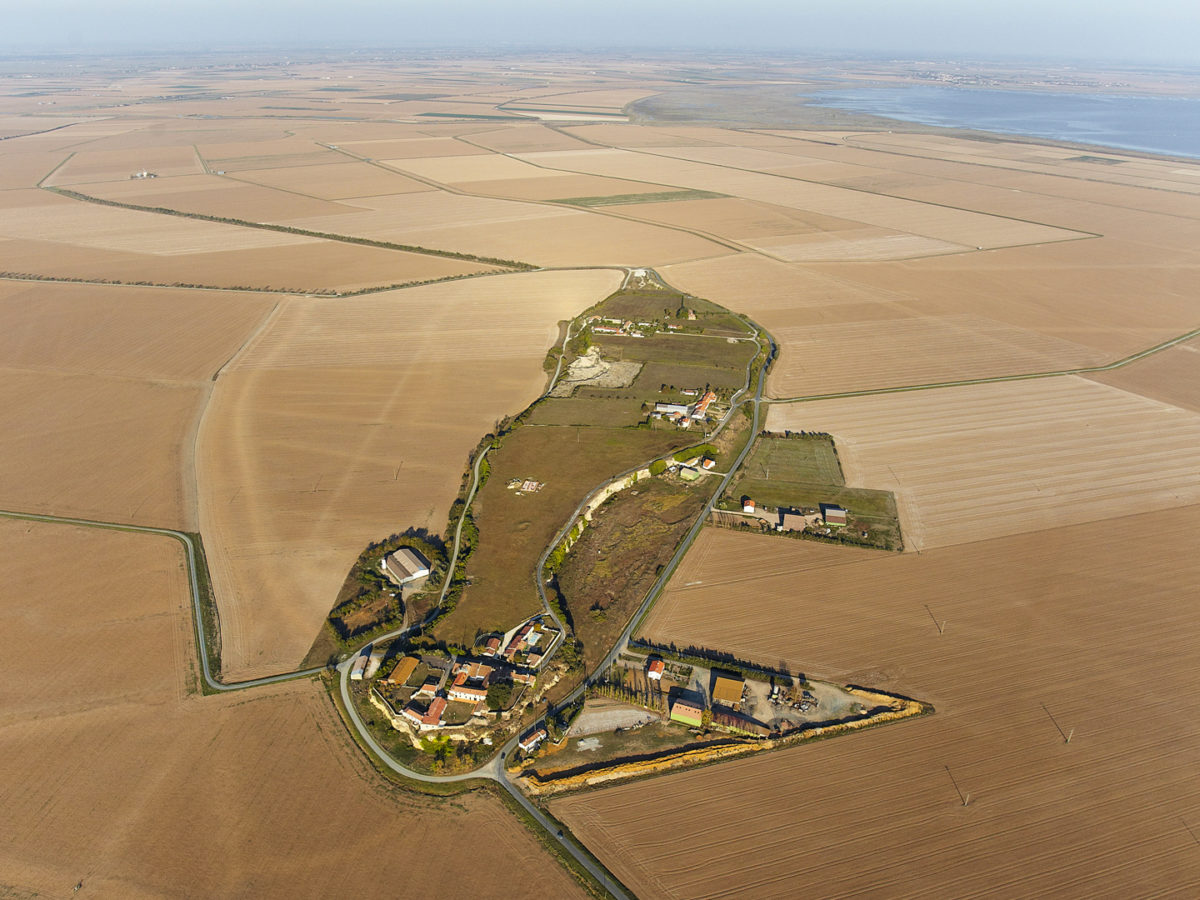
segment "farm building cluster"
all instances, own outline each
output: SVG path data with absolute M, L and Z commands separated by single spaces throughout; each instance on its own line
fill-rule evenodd
M 682 428 L 689 428 L 693 422 L 703 422 L 709 414 L 709 408 L 717 398 L 716 393 L 710 390 L 706 390 L 695 403 L 656 402 L 651 414 L 653 418 L 665 419 L 674 423 Z M 683 390 L 684 395 L 701 393 L 697 391 Z
M 486 637 L 476 654 L 457 656 L 422 655 L 400 657 L 389 674 L 371 686 L 370 701 L 385 713 L 394 728 L 407 727 L 416 733 L 475 724 L 486 725 L 485 713 L 488 708 L 489 688 L 496 684 L 509 686 L 502 696 L 510 699 L 517 690 L 536 684 L 538 669 L 561 632 L 538 616 L 525 622 L 506 634 Z M 351 681 L 369 681 L 377 675 L 384 657 L 384 650 L 368 647 L 355 659 L 350 671 Z
M 772 529 L 779 532 L 797 532 L 822 527 L 829 528 L 841 528 L 847 526 L 849 513 L 847 509 L 835 504 L 821 503 L 818 511 L 814 512 L 788 508 L 772 508 L 760 506 L 753 498 L 746 496 L 741 499 L 741 511 L 744 516 L 749 516 L 764 522 Z
M 659 697 L 649 705 L 658 704 L 669 720 L 693 728 L 714 728 L 739 734 L 762 737 L 786 735 L 831 714 L 841 716 L 850 712 L 855 699 L 836 686 L 782 675 L 749 678 L 740 672 L 682 662 L 668 662 L 661 655 L 653 654 L 645 658 L 642 669 L 650 698 Z
M 644 338 L 655 333 L 659 330 L 656 322 L 637 321 L 593 315 L 587 318 L 587 328 L 594 334 L 624 336 L 638 338 Z

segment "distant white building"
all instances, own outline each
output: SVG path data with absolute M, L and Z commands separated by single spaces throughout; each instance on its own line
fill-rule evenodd
M 415 551 L 409 548 L 400 548 L 385 558 L 381 563 L 382 570 L 399 584 L 405 584 L 430 575 L 431 571 L 428 561 Z

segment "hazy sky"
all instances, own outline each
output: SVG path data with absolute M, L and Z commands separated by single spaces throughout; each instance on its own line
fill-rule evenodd
M 230 45 L 353 44 L 377 47 L 438 46 L 493 48 L 544 46 L 644 49 L 706 47 L 789 49 L 800 51 L 984 57 L 1029 56 L 1200 64 L 1200 3 L 1189 0 L 793 0 L 441 0 L 111 0 L 0 0 L 0 44 L 8 49 L 60 47 L 97 50 L 131 46 L 196 45 L 213 48 Z

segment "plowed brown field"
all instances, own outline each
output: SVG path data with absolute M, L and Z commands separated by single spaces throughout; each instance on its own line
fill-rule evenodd
M 321 291 L 352 291 L 475 274 L 498 270 L 484 265 L 426 255 L 323 240 L 300 246 L 258 247 L 172 255 L 163 255 L 67 246 L 48 241 L 0 240 L 0 271 L 57 278 L 126 282 L 131 284 L 147 281 L 162 285 L 185 284 L 228 289 L 247 288 L 298 293 Z
M 81 879 L 84 893 L 135 898 L 205 895 L 276 897 L 373 891 L 403 871 L 406 890 L 439 897 L 465 891 L 480 897 L 508 896 L 504 885 L 531 878 L 554 896 L 579 896 L 575 883 L 505 811 L 498 800 L 479 792 L 442 804 L 381 787 L 317 685 L 307 681 L 237 695 L 197 698 L 186 693 L 196 671 L 182 547 L 166 538 L 0 520 L 0 619 L 0 802 L 12 827 L 0 848 L 0 891 L 13 896 L 67 896 Z M 473 866 L 429 865 L 431 848 L 461 841 L 473 846 Z M 48 655 L 68 672 L 53 678 L 43 663 Z M 330 837 L 354 834 L 352 842 Z
M 16 282 L 0 282 L 0 357 L 3 366 L 15 369 L 79 374 L 108 375 L 175 381 L 208 381 L 275 304 L 275 299 L 248 293 L 193 291 L 181 303 L 178 291 L 144 287 Z
M 186 499 L 184 476 L 191 435 L 206 398 L 206 386 L 75 374 L 51 374 L 40 371 L 0 370 L 0 508 L 178 528 L 191 528 L 194 519 Z
M 767 421 L 771 430 L 826 431 L 834 435 L 848 484 L 896 492 L 906 547 L 917 550 L 1200 502 L 1200 415 L 1074 376 L 1023 382 L 1011 382 L 774 406 Z
M 172 527 L 195 528 L 191 454 L 196 424 L 217 371 L 270 309 L 271 302 L 255 295 L 189 291 L 190 303 L 183 305 L 173 292 L 144 288 L 8 282 L 0 286 L 0 357 L 5 375 L 0 382 L 0 508 Z
M 1192 833 L 1200 816 L 1200 789 L 1193 772 L 1200 730 L 1200 681 L 1192 658 L 1200 611 L 1189 601 L 1200 578 L 1200 557 L 1191 551 L 1200 506 L 912 555 L 852 553 L 802 542 L 712 531 L 695 546 L 647 628 L 657 639 L 706 645 L 850 682 L 880 686 L 931 701 L 938 711 L 931 717 L 749 759 L 553 801 L 550 807 L 627 883 L 638 884 L 641 897 L 741 896 L 790 897 L 805 883 L 822 896 L 956 897 L 1017 896 L 1073 897 L 1190 894 L 1200 889 L 1200 860 Z M 745 865 L 750 852 L 771 859 L 770 865 Z M 946 627 L 940 636 L 926 604 Z M 970 802 L 964 808 L 951 775 Z
M 1119 369 L 1090 375 L 1093 380 L 1200 413 L 1200 342 L 1192 340 Z
M 769 174 L 658 156 L 671 152 L 662 148 L 653 155 L 621 150 L 554 151 L 521 155 L 525 159 L 549 167 L 604 176 L 652 182 L 721 193 L 801 209 L 943 241 L 983 247 L 996 247 L 1068 240 L 1079 237 L 1078 233 L 1039 224 L 995 217 L 955 208 L 922 204 L 877 193 L 848 190 L 834 186 L 779 177 Z

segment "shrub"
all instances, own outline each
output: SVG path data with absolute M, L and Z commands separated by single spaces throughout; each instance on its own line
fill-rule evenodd
M 497 711 L 505 709 L 511 701 L 513 690 L 513 684 L 510 682 L 498 682 L 490 685 L 487 690 L 486 701 L 487 706 L 490 710 Z

